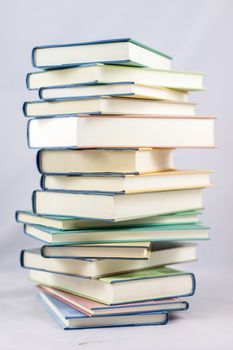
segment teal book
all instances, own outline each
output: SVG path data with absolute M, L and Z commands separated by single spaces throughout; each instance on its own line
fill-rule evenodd
M 32 62 L 35 67 L 46 69 L 60 67 L 69 67 L 87 64 L 103 63 L 108 64 L 112 64 L 154 68 L 161 69 L 170 69 L 171 57 L 150 47 L 130 38 L 118 38 L 120 39 L 103 40 L 77 43 L 54 45 L 36 46 L 32 52 Z
M 200 224 L 166 225 L 157 225 L 134 227 L 104 229 L 80 230 L 71 230 L 63 231 L 37 225 L 30 225 L 26 224 L 24 230 L 26 234 L 43 242 L 50 244 L 79 244 L 94 243 L 92 244 L 100 243 L 141 242 L 150 241 L 148 242 L 170 241 L 208 240 L 208 232 L 209 228 Z
M 137 271 L 95 279 L 88 279 L 42 271 L 30 270 L 29 277 L 34 283 L 52 287 L 93 300 L 101 302 L 108 305 L 140 301 L 178 297 L 190 296 L 194 294 L 195 290 L 195 276 L 191 273 L 182 271 L 166 267 L 155 268 Z

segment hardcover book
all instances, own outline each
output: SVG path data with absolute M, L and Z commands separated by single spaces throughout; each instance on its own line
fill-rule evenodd
M 195 279 L 194 274 L 166 267 L 160 267 L 151 269 L 136 271 L 108 277 L 102 277 L 98 279 L 88 279 L 41 271 L 31 270 L 29 276 L 32 281 L 37 284 L 41 284 L 62 290 L 110 305 L 113 304 L 125 303 L 158 299 L 165 299 L 173 297 L 184 297 L 193 295 L 195 290 Z
M 49 68 L 69 66 L 74 66 L 84 64 L 97 63 L 113 64 L 134 66 L 151 67 L 161 69 L 169 69 L 170 65 L 171 57 L 152 48 L 130 38 L 118 38 L 120 39 L 102 40 L 96 41 L 56 45 L 38 46 L 33 49 L 32 54 L 32 62 L 35 67 L 42 68 Z
M 112 327 L 116 326 L 120 327 L 124 326 L 153 325 L 163 325 L 167 323 L 168 319 L 168 313 L 163 311 L 164 312 L 155 312 L 141 313 L 131 314 L 127 313 L 119 315 L 112 315 L 94 316 L 90 317 L 71 307 L 57 299 L 43 292 L 39 292 L 39 297 L 42 302 L 45 306 L 48 311 L 51 315 L 59 324 L 64 330 L 79 329 L 83 329 L 105 327 Z
M 170 312 L 171 311 L 178 311 L 187 310 L 189 306 L 188 302 L 178 298 L 174 298 L 159 300 L 154 300 L 141 302 L 137 303 L 121 304 L 111 306 L 88 299 L 53 288 L 47 286 L 39 285 L 38 289 L 46 294 L 48 294 L 73 308 L 83 313 L 88 316 L 111 315 L 118 315 L 128 313 L 148 312 L 155 311 L 159 312 L 164 311 Z

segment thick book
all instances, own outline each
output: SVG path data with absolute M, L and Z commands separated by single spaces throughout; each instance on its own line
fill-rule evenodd
M 27 117 L 40 117 L 63 116 L 82 114 L 101 115 L 120 115 L 124 114 L 133 115 L 169 115 L 191 116 L 195 115 L 194 103 L 182 102 L 161 101 L 145 99 L 136 99 L 112 97 L 104 97 L 100 96 L 95 98 L 87 98 L 71 99 L 51 101 L 37 101 L 25 102 L 23 106 L 24 115 Z
M 175 297 L 184 297 L 193 295 L 195 290 L 195 276 L 191 273 L 178 270 L 167 267 L 160 267 L 158 268 L 154 268 L 115 275 L 108 277 L 102 277 L 98 279 L 89 279 L 52 273 L 43 271 L 30 270 L 29 276 L 32 281 L 37 284 L 41 284 L 59 289 L 109 305 L 115 304 L 158 299 L 165 299 Z
M 191 244 L 182 245 L 176 244 L 163 244 L 153 247 L 149 259 L 145 260 L 115 259 L 105 259 L 75 258 L 71 259 L 59 258 L 45 258 L 41 256 L 40 249 L 22 250 L 20 259 L 22 267 L 35 270 L 44 271 L 73 276 L 77 276 L 85 278 L 96 278 L 103 276 L 150 268 L 184 262 L 196 260 L 196 246 Z M 46 253 L 46 248 L 41 248 Z
M 174 311 L 180 311 L 187 310 L 189 306 L 188 302 L 178 298 L 174 298 L 159 300 L 154 300 L 141 302 L 137 303 L 121 304 L 111 306 L 88 299 L 72 294 L 47 286 L 39 285 L 38 289 L 46 294 L 48 294 L 73 308 L 83 313 L 88 316 L 113 315 L 118 315 L 126 313 L 129 314 L 140 312 L 144 312 L 159 311 L 157 312 L 165 311 L 169 312 Z
M 44 226 L 64 231 L 69 230 L 92 229 L 103 228 L 126 227 L 151 226 L 152 225 L 170 225 L 177 224 L 198 223 L 199 219 L 198 215 L 201 214 L 201 210 L 196 210 L 183 212 L 179 212 L 143 218 L 119 222 L 115 222 L 99 220 L 88 220 L 76 218 L 69 217 L 55 216 L 44 216 L 35 214 L 31 211 L 20 210 L 16 212 L 16 221 L 20 223 L 36 225 Z
M 45 69 L 49 68 L 73 66 L 85 64 L 100 63 L 132 66 L 149 67 L 160 69 L 169 69 L 170 67 L 171 57 L 150 47 L 130 38 L 118 38 L 116 39 L 104 40 L 76 43 L 53 45 L 38 46 L 32 49 L 32 62 L 35 67 Z
M 118 82 L 120 83 L 104 84 L 84 84 L 73 86 L 61 87 L 63 86 L 52 88 L 41 88 L 39 91 L 39 97 L 44 100 L 48 101 L 64 99 L 79 98 L 86 97 L 109 96 L 135 98 L 152 99 L 169 101 L 184 102 L 188 102 L 188 93 L 184 91 L 164 88 L 160 87 L 155 87 L 142 85 L 132 82 Z
M 51 315 L 58 323 L 64 330 L 80 329 L 99 328 L 111 327 L 134 326 L 157 325 L 162 325 L 166 324 L 169 318 L 168 313 L 164 311 L 160 312 L 156 312 L 136 313 L 132 314 L 130 313 L 126 313 L 118 315 L 106 315 L 94 316 L 90 317 L 46 293 L 42 292 L 39 292 L 38 295 L 41 301 L 45 306 L 47 310 Z
M 37 164 L 39 172 L 43 174 L 107 174 L 138 174 L 169 170 L 174 169 L 173 155 L 175 150 L 171 149 L 150 149 L 137 148 L 133 149 L 78 149 L 74 150 L 70 149 L 60 150 L 43 149 L 37 152 Z
M 188 189 L 152 192 L 127 194 L 101 193 L 81 193 L 69 191 L 41 190 L 34 191 L 32 195 L 32 200 L 33 212 L 42 215 L 56 215 L 98 219 L 117 221 L 128 220 L 170 213 L 178 211 L 184 211 L 198 209 L 202 207 L 202 189 Z
M 119 116 L 110 116 L 84 116 L 37 118 L 29 120 L 28 125 L 28 145 L 32 148 L 126 148 L 142 147 L 158 148 L 197 148 L 214 147 L 214 118 L 210 117 L 172 116 L 136 116 L 131 115 Z
M 79 245 L 75 244 L 67 245 L 46 245 L 42 246 L 40 252 L 42 256 L 46 258 L 71 259 L 81 258 L 90 259 L 115 259 L 138 260 L 144 260 L 150 258 L 152 243 L 150 242 L 124 242 L 120 243 L 111 243 L 83 244 Z
M 108 65 L 98 64 L 96 65 L 82 66 L 73 68 L 59 69 L 55 69 L 47 71 L 34 72 L 27 75 L 26 82 L 28 89 L 32 90 L 44 87 L 70 86 L 79 84 L 94 83 L 99 84 L 108 83 L 131 82 L 136 82 L 141 85 L 169 88 L 184 91 L 188 91 L 203 90 L 203 73 L 197 73 L 184 71 L 168 70 L 160 70 L 145 68 L 129 67 L 125 67 L 117 65 Z
M 177 170 L 173 171 L 151 173 L 140 175 L 119 175 L 105 176 L 97 175 L 99 176 L 86 175 L 72 176 L 68 175 L 64 176 L 58 175 L 43 175 L 41 178 L 41 188 L 45 190 L 66 190 L 87 192 L 92 191 L 96 192 L 127 193 L 135 193 L 156 191 L 163 190 L 170 190 L 206 187 L 210 185 L 210 171 L 206 170 Z
M 112 243 L 143 242 L 148 241 L 152 242 L 169 241 L 204 240 L 208 239 L 208 227 L 198 224 L 166 225 L 158 226 L 160 225 L 149 226 L 118 228 L 106 229 L 79 230 L 63 231 L 35 225 L 30 225 L 26 224 L 24 229 L 25 233 L 30 236 L 43 242 L 50 244 L 89 244 Z

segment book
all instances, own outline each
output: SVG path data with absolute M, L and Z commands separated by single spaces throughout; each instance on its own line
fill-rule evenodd
M 106 243 L 88 244 L 74 245 L 76 244 L 68 245 L 46 245 L 42 246 L 40 252 L 41 256 L 45 258 L 72 259 L 80 258 L 91 259 L 110 259 L 145 260 L 150 257 L 152 242 L 126 242 L 124 243 Z
M 55 216 L 46 216 L 38 215 L 29 210 L 28 211 L 20 210 L 16 212 L 16 221 L 20 223 L 36 225 L 44 226 L 64 231 L 67 230 L 92 229 L 101 228 L 128 227 L 132 227 L 156 225 L 162 225 L 194 223 L 198 223 L 199 219 L 198 215 L 202 212 L 197 210 L 183 212 L 178 212 L 174 213 L 155 216 L 126 221 L 116 222 L 97 220 L 88 220 L 76 218 L 69 217 Z
M 108 148 L 131 148 L 150 147 L 154 148 L 207 147 L 214 147 L 214 119 L 211 117 L 179 117 L 152 116 L 148 117 L 144 116 L 130 116 L 84 116 L 41 118 L 37 118 L 29 120 L 27 133 L 29 147 L 34 148 Z
M 119 315 L 114 315 L 94 316 L 90 317 L 71 307 L 57 299 L 43 292 L 39 292 L 39 297 L 42 302 L 45 306 L 48 311 L 51 315 L 58 323 L 64 330 L 77 329 L 84 329 L 93 328 L 121 326 L 158 325 L 163 325 L 167 323 L 168 319 L 168 313 L 163 311 L 164 312 L 153 312 L 130 314 L 127 313 Z
M 32 200 L 33 212 L 42 215 L 56 215 L 98 219 L 117 221 L 127 220 L 158 215 L 167 214 L 178 211 L 184 211 L 198 209 L 202 207 L 202 189 L 188 189 L 165 191 L 150 192 L 144 193 L 123 194 L 105 193 L 80 193 L 68 191 L 62 191 L 48 190 L 44 191 L 40 190 L 34 191 L 32 195 Z
M 100 175 L 96 176 L 90 175 L 79 175 L 73 176 L 67 175 L 63 176 L 59 175 L 43 175 L 41 178 L 41 188 L 45 190 L 66 190 L 87 192 L 91 191 L 93 192 L 130 193 L 135 193 L 156 191 L 165 190 L 172 190 L 190 188 L 195 188 L 206 187 L 210 185 L 210 171 L 206 170 L 177 170 L 173 171 L 161 172 L 138 175 L 120 175 L 104 176 Z
M 43 242 L 50 244 L 89 244 L 112 243 L 144 242 L 147 241 L 153 242 L 168 241 L 193 240 L 204 240 L 208 239 L 208 227 L 198 224 L 166 225 L 158 226 L 160 225 L 135 227 L 104 229 L 80 230 L 62 231 L 41 226 L 31 225 L 27 224 L 24 229 L 24 232 L 28 235 Z
M 162 69 L 169 69 L 170 65 L 171 57 L 152 48 L 130 38 L 118 38 L 116 39 L 104 40 L 67 44 L 39 46 L 35 47 L 32 51 L 32 62 L 35 67 L 44 69 L 49 68 L 69 66 L 74 66 L 84 64 L 96 63 L 97 62 L 103 63 L 134 66 L 151 67 Z
M 95 98 L 87 98 L 71 99 L 51 101 L 37 101 L 25 102 L 23 106 L 24 115 L 27 117 L 40 117 L 63 116 L 82 114 L 103 115 L 101 114 L 114 115 L 130 114 L 137 115 L 150 115 L 154 114 L 161 115 L 188 116 L 188 115 L 192 116 L 195 114 L 194 103 L 182 102 L 161 101 L 145 99 L 136 99 L 112 97 L 104 97 L 100 96 Z
M 144 173 L 162 171 L 174 169 L 173 155 L 174 153 L 172 149 L 150 149 L 136 148 L 134 149 L 71 149 L 59 150 L 43 149 L 38 151 L 37 156 L 37 164 L 39 172 L 43 174 L 93 174 L 116 174 L 140 174 Z
M 169 101 L 184 102 L 188 102 L 188 93 L 184 91 L 164 88 L 160 87 L 156 87 L 141 85 L 137 83 L 133 82 L 118 82 L 120 83 L 94 84 L 84 84 L 72 86 L 58 87 L 54 88 L 50 87 L 46 88 L 41 88 L 39 91 L 39 97 L 44 100 L 49 101 L 53 100 L 77 98 L 86 97 L 109 96 L 135 98 L 152 99 Z
M 191 273 L 178 270 L 167 267 L 160 267 L 158 268 L 154 268 L 115 275 L 108 277 L 102 277 L 98 279 L 89 279 L 52 273 L 43 271 L 29 270 L 29 277 L 35 284 L 41 284 L 55 288 L 109 305 L 115 304 L 158 299 L 165 299 L 175 297 L 184 297 L 193 295 L 195 290 L 195 276 Z
M 189 306 L 188 302 L 178 298 L 174 298 L 159 300 L 154 300 L 141 302 L 137 303 L 121 304 L 111 306 L 88 299 L 43 285 L 39 285 L 37 288 L 46 294 L 50 295 L 55 298 L 88 316 L 111 315 L 119 315 L 125 313 L 129 314 L 130 313 L 158 311 L 158 312 L 165 311 L 169 312 L 174 311 L 178 311 L 187 310 Z
M 55 69 L 47 71 L 34 72 L 27 75 L 26 82 L 28 89 L 31 90 L 38 89 L 44 87 L 48 87 L 67 86 L 80 84 L 93 83 L 99 84 L 107 83 L 130 82 L 136 82 L 141 85 L 169 88 L 184 91 L 198 91 L 203 89 L 203 73 L 197 73 L 184 71 L 168 70 L 160 70 L 145 68 L 129 67 L 125 67 L 117 65 L 111 65 L 98 64 L 62 69 Z
M 22 267 L 35 270 L 44 271 L 73 276 L 77 276 L 85 278 L 96 278 L 103 276 L 150 268 L 177 263 L 193 261 L 197 259 L 196 254 L 196 245 L 162 244 L 160 245 L 155 245 L 152 249 L 149 259 L 140 260 L 120 259 L 106 259 L 98 258 L 100 259 L 78 258 L 69 259 L 59 258 L 45 258 L 41 256 L 39 248 L 28 250 L 22 250 L 20 261 Z M 46 253 L 47 249 L 42 247 L 42 252 Z M 47 251 L 51 251 L 49 246 Z

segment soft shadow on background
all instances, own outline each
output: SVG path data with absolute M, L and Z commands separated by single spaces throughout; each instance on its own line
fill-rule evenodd
M 0 85 L 1 117 L 0 157 L 1 161 L 1 206 L 0 211 L 1 241 L 0 252 L 1 256 L 0 315 L 2 324 L 0 328 L 1 349 L 29 349 L 33 345 L 34 350 L 44 347 L 58 350 L 66 348 L 100 349 L 132 348 L 137 349 L 156 344 L 158 348 L 186 349 L 188 344 L 190 349 L 230 349 L 233 339 L 230 327 L 232 323 L 232 281 L 231 272 L 233 256 L 232 207 L 233 166 L 232 155 L 233 100 L 231 95 L 233 76 L 232 64 L 233 60 L 232 34 L 233 30 L 233 2 L 225 0 L 154 0 L 82 1 L 78 0 L 16 1 L 1 1 L 0 21 L 1 71 Z M 14 222 L 14 211 L 31 207 L 31 192 L 39 186 L 39 177 L 35 163 L 35 151 L 27 149 L 26 138 L 26 121 L 22 113 L 22 103 L 26 100 L 35 99 L 36 94 L 26 90 L 25 81 L 26 73 L 33 70 L 30 59 L 31 50 L 34 45 L 75 42 L 117 37 L 132 37 L 174 57 L 173 68 L 206 72 L 205 83 L 206 91 L 192 94 L 191 100 L 198 103 L 197 114 L 216 115 L 220 118 L 216 121 L 216 144 L 218 148 L 213 150 L 181 150 L 176 152 L 176 164 L 179 169 L 215 169 L 212 178 L 214 187 L 205 191 L 204 199 L 205 207 L 203 218 L 205 224 L 211 226 L 211 241 L 200 243 L 199 251 L 199 262 L 183 266 L 197 274 L 197 294 L 191 301 L 190 311 L 177 317 L 166 327 L 151 327 L 93 330 L 64 332 L 53 322 L 36 301 L 34 289 L 27 280 L 25 271 L 19 269 L 19 249 L 36 246 L 36 242 L 23 236 L 22 226 Z

